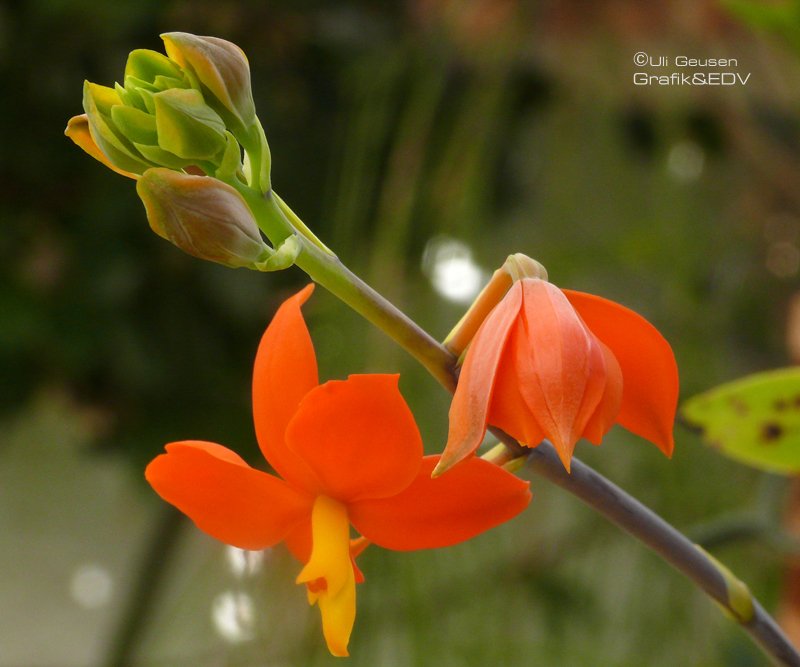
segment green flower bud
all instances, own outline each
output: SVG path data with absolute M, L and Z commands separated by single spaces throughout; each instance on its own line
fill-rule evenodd
M 85 82 L 83 102 L 90 134 L 94 144 L 112 166 L 127 173 L 140 174 L 155 165 L 179 170 L 197 166 L 207 173 L 214 173 L 225 153 L 227 142 L 225 122 L 205 101 L 201 92 L 191 86 L 191 78 L 174 62 L 162 54 L 147 50 L 136 50 L 131 53 L 126 64 L 124 87 L 118 84 L 113 88 Z M 89 144 L 76 142 L 86 150 Z
M 65 133 L 81 148 L 114 170 L 135 178 L 151 168 L 160 167 L 217 177 L 229 183 L 238 180 L 263 193 L 270 191 L 270 150 L 262 126 L 255 114 L 247 58 L 239 47 L 222 39 L 175 32 L 162 35 L 168 55 L 145 49 L 134 50 L 129 55 L 122 84 L 116 83 L 113 88 L 85 82 L 83 102 L 85 121 L 79 116 L 72 118 Z
M 241 142 L 249 132 L 256 121 L 255 107 L 251 88 L 249 64 L 244 52 L 236 45 L 221 38 L 201 36 L 180 32 L 172 32 L 161 35 L 169 58 L 182 67 L 185 72 L 195 78 L 209 105 L 224 119 L 227 126 Z
M 254 218 L 245 201 L 234 188 L 212 177 L 189 175 L 162 168 L 154 168 L 146 171 L 137 182 L 137 191 L 145 207 L 148 220 L 152 230 L 190 255 L 232 267 L 258 268 L 259 264 L 269 258 L 274 253 L 264 242 Z

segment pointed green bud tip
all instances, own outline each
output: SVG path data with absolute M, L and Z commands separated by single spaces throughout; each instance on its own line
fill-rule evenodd
M 225 121 L 229 128 L 237 135 L 246 133 L 253 125 L 256 119 L 255 110 L 251 86 L 249 63 L 243 51 L 236 45 L 223 39 L 180 32 L 169 32 L 161 35 L 169 59 L 176 63 L 191 76 L 195 77 L 206 100 Z
M 144 49 L 136 49 L 129 54 L 125 69 L 125 79 L 131 77 L 160 89 L 160 86 L 156 85 L 156 81 L 172 80 L 183 81 L 185 77 L 183 72 L 179 66 L 166 56 L 155 51 Z
M 190 175 L 163 168 L 154 168 L 146 171 L 137 182 L 137 192 L 145 207 L 148 220 L 153 231 L 190 255 L 232 267 L 244 267 L 253 268 L 270 255 L 270 250 L 262 238 L 254 218 L 245 201 L 234 188 L 212 177 Z
M 522 253 L 516 253 L 509 256 L 503 266 L 506 273 L 516 282 L 524 278 L 536 278 L 547 281 L 548 277 L 547 271 L 542 264 Z

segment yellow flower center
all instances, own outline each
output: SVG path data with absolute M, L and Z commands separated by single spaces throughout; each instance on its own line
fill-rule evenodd
M 322 618 L 323 631 L 329 650 L 333 655 L 343 657 L 348 655 L 347 647 L 355 618 L 356 597 L 354 572 L 350 554 L 350 529 L 346 506 L 324 495 L 316 497 L 312 512 L 312 552 L 308 562 L 298 576 L 295 583 L 306 583 L 309 604 L 318 603 Z

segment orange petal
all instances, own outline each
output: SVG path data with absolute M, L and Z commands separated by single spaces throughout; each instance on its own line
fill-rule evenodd
M 623 375 L 622 403 L 617 422 L 630 431 L 656 444 L 666 455 L 671 456 L 674 447 L 673 428 L 679 388 L 677 365 L 670 345 L 652 324 L 633 311 L 621 305 L 594 295 L 564 289 L 565 294 L 592 332 L 611 350 L 618 361 Z
M 306 563 L 310 557 L 312 545 L 311 517 L 310 513 L 305 519 L 293 527 L 287 534 L 284 541 L 291 554 L 301 563 Z
M 305 489 L 315 489 L 319 483 L 304 461 L 286 446 L 285 435 L 286 429 L 303 397 L 318 384 L 317 362 L 311 338 L 301 312 L 301 306 L 310 296 L 314 288 L 313 283 L 282 303 L 263 335 L 255 360 L 253 380 L 253 412 L 257 439 L 262 452 L 272 467 L 286 480 Z
M 496 374 L 510 330 L 519 314 L 522 302 L 521 288 L 517 282 L 509 291 L 502 300 L 491 312 L 478 330 L 467 351 L 449 412 L 449 427 L 448 440 L 435 474 L 439 475 L 472 453 L 481 443 L 486 431 Z
M 583 436 L 595 445 L 601 444 L 602 439 L 614 424 L 619 414 L 621 404 L 623 388 L 623 380 L 622 373 L 616 358 L 609 348 L 595 337 L 595 346 L 602 356 L 604 382 L 603 397 L 589 418 L 583 430 Z
M 398 388 L 398 375 L 352 375 L 345 381 L 330 381 L 309 392 L 300 405 L 286 432 L 287 445 L 308 463 L 321 483 L 318 492 L 344 502 L 366 498 L 381 498 L 397 494 L 412 482 L 417 473 L 423 453 L 421 438 L 412 414 Z
M 590 333 L 561 291 L 550 283 L 537 279 L 521 280 L 523 288 L 523 313 L 519 335 L 515 336 L 515 349 L 513 360 L 519 380 L 519 389 L 529 408 L 547 437 L 551 440 L 567 470 L 576 442 L 582 435 L 583 427 L 601 399 L 605 381 L 602 375 L 602 353 L 595 345 Z M 593 359 L 593 347 L 597 357 Z
M 278 478 L 250 467 L 234 452 L 218 444 L 195 441 L 185 441 L 166 445 L 166 454 L 159 455 L 146 468 L 145 477 L 159 495 L 191 518 L 200 529 L 219 540 L 242 549 L 259 550 L 273 545 L 282 540 L 296 524 L 310 516 L 313 498 L 303 495 Z
M 430 474 L 439 460 L 439 456 L 426 456 L 414 482 L 400 494 L 389 498 L 356 502 L 349 505 L 350 521 L 357 530 L 369 540 L 385 548 L 403 551 L 448 546 L 467 540 L 514 517 L 528 505 L 531 497 L 528 484 L 501 468 L 479 458 L 469 458 L 441 477 L 431 479 Z
M 519 388 L 519 380 L 513 361 L 516 345 L 515 338 L 519 333 L 519 326 L 514 326 L 507 343 L 506 348 L 497 370 L 489 415 L 489 423 L 500 428 L 526 446 L 535 447 L 544 439 L 545 435 L 539 423 L 531 413 Z
M 103 164 L 117 173 L 135 180 L 139 178 L 138 175 L 118 168 L 109 161 L 107 157 L 100 149 L 92 137 L 89 129 L 88 118 L 86 114 L 80 114 L 69 119 L 65 133 L 74 143 L 88 154 Z

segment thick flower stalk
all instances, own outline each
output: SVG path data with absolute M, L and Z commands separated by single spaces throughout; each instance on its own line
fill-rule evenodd
M 533 448 L 546 438 L 553 443 L 567 471 L 577 441 L 582 437 L 597 445 L 615 423 L 656 444 L 668 457 L 673 451 L 673 425 L 678 395 L 678 372 L 671 346 L 651 324 L 632 310 L 606 299 L 586 293 L 560 289 L 541 277 L 530 277 L 522 272 L 483 321 L 467 349 L 451 407 L 448 440 L 435 474 L 440 474 L 468 456 L 479 446 L 489 425 L 498 427 L 526 446 Z M 513 268 L 519 261 L 508 262 Z
M 262 452 L 279 477 L 249 467 L 235 452 L 214 443 L 187 441 L 173 443 L 147 467 L 146 478 L 160 496 L 188 515 L 201 529 L 221 541 L 245 549 L 264 549 L 283 541 L 304 566 L 296 581 L 306 585 L 308 601 L 320 607 L 324 635 L 331 654 L 345 656 L 355 617 L 356 601 L 355 584 L 362 578 L 353 558 L 369 543 L 400 551 L 447 546 L 470 538 L 517 515 L 531 499 L 528 484 L 489 462 L 474 457 L 440 480 L 430 478 L 439 456 L 423 456 L 422 441 L 412 415 L 398 389 L 397 375 L 354 375 L 345 380 L 318 384 L 316 357 L 300 308 L 311 293 L 311 285 L 282 304 L 264 335 L 256 357 L 253 382 L 253 406 L 256 435 Z M 351 542 L 350 525 L 363 537 Z

